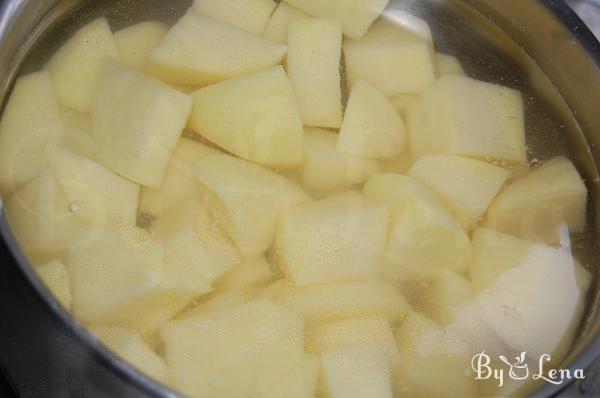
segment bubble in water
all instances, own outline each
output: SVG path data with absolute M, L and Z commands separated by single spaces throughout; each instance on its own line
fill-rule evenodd
M 80 210 L 80 206 L 76 203 L 71 203 L 69 206 L 69 210 L 71 213 L 75 213 L 79 211 Z

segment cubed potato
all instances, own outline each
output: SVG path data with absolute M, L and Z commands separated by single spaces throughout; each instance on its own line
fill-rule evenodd
M 106 58 L 117 60 L 121 59 L 120 52 L 106 18 L 98 18 L 80 29 L 55 53 L 46 66 L 46 69 L 50 72 L 57 97 L 62 105 L 81 112 L 87 112 L 91 109 L 93 93 L 98 83 L 101 66 Z
M 335 349 L 323 353 L 321 358 L 323 383 L 326 396 L 333 398 L 345 398 L 349 397 L 360 398 L 393 398 L 390 365 L 386 353 L 376 348 L 356 346 Z
M 418 97 L 417 95 L 413 94 L 397 94 L 390 98 L 389 100 L 392 105 L 396 111 L 400 113 L 404 112 L 406 108 L 407 108 L 411 101 Z
M 401 356 L 396 343 L 389 321 L 384 317 L 371 316 L 369 317 L 361 317 L 339 320 L 306 329 L 306 346 L 308 351 L 322 353 L 330 351 L 337 348 L 353 346 L 369 347 L 381 350 L 385 353 L 392 368 L 396 368 L 401 361 Z
M 393 322 L 403 319 L 409 310 L 409 305 L 397 287 L 391 284 L 382 282 L 345 282 L 298 287 L 283 279 L 275 282 L 263 292 L 262 296 L 302 314 L 307 324 L 311 324 L 361 316 L 383 316 Z
M 528 162 L 525 139 L 524 105 L 521 93 L 509 88 L 455 75 L 447 75 L 425 90 L 406 110 L 407 124 L 409 135 L 410 150 L 414 161 L 427 154 L 441 154 L 456 155 L 510 162 L 519 164 Z
M 337 147 L 339 151 L 355 156 L 370 159 L 389 159 L 398 156 L 407 149 L 406 130 L 404 123 L 399 115 L 389 101 L 372 86 L 359 79 L 353 86 L 346 109 Z
M 345 35 L 356 40 L 360 39 L 367 31 L 371 25 L 379 16 L 387 5 L 389 0 L 332 0 L 328 1 L 316 0 L 284 0 L 289 4 L 302 10 L 313 17 L 329 18 L 338 19 L 343 25 Z
M 575 266 L 571 254 L 563 248 L 557 248 L 541 245 L 534 245 L 520 264 L 506 271 L 490 286 L 477 297 L 476 302 L 481 317 L 499 337 L 503 339 L 510 348 L 518 352 L 523 351 L 536 358 L 543 353 L 553 354 L 565 344 L 565 336 L 570 333 L 573 323 L 579 322 L 577 308 L 581 301 L 582 293 L 577 284 Z
M 471 245 L 468 237 L 434 193 L 425 186 L 409 177 L 393 174 L 378 174 L 372 176 L 364 187 L 363 194 L 372 201 L 391 207 L 392 218 L 388 243 L 389 253 L 387 257 L 386 275 L 391 276 L 396 280 L 414 279 L 408 274 L 412 268 L 417 274 L 424 275 L 429 271 L 447 269 L 461 273 L 466 269 L 471 259 Z
M 174 378 L 175 386 L 182 392 L 190 396 L 235 397 L 257 396 L 274 397 L 267 388 L 275 384 L 285 382 L 290 372 L 299 370 L 298 365 L 309 358 L 303 349 L 303 325 L 301 316 L 292 313 L 280 306 L 264 301 L 259 301 L 247 305 L 215 312 L 201 316 L 172 322 L 162 328 L 161 335 L 165 343 L 165 356 Z M 313 396 L 315 386 L 316 376 L 311 388 Z M 287 388 L 280 387 L 284 397 Z M 255 395 L 262 391 L 265 395 Z
M 309 196 L 288 180 L 268 169 L 227 155 L 211 155 L 204 158 L 194 166 L 194 173 L 199 180 L 208 190 L 210 195 L 207 199 L 212 213 L 223 225 L 226 231 L 247 261 L 252 261 L 262 255 L 272 244 L 275 237 L 278 215 L 287 208 L 310 200 Z
M 338 134 L 327 130 L 316 128 L 304 128 L 304 160 L 298 172 L 303 186 L 309 191 L 326 192 L 334 192 L 355 185 L 363 183 L 372 175 L 381 171 L 380 165 L 374 160 L 360 158 L 345 154 L 336 150 Z
M 217 283 L 217 288 L 222 291 L 240 289 L 246 289 L 262 285 L 269 282 L 275 277 L 271 266 L 264 256 L 260 256 L 257 260 L 249 262 L 244 262 L 223 276 Z
M 286 61 L 286 69 L 293 87 L 304 126 L 310 126 L 336 128 L 341 128 L 343 115 L 340 67 L 342 40 L 342 25 L 339 21 L 331 19 L 316 19 L 306 18 L 290 22 L 287 29 L 287 39 L 288 51 Z
M 219 154 L 220 152 L 203 144 L 191 140 L 186 138 L 181 138 L 174 150 L 166 170 L 161 184 L 159 188 L 142 187 L 140 196 L 139 211 L 155 217 L 160 217 L 164 212 L 185 201 L 193 198 L 202 196 L 202 190 L 197 181 L 193 172 L 192 166 L 205 157 L 212 154 Z
M 271 16 L 277 5 L 274 0 L 195 0 L 191 8 L 197 13 L 243 30 L 254 35 L 262 35 Z
M 509 234 L 529 240 L 542 241 L 553 244 L 557 242 L 556 228 L 563 223 L 567 222 L 570 232 L 582 231 L 586 223 L 587 189 L 579 174 L 570 160 L 562 157 L 557 157 L 537 168 L 525 177 L 515 182 L 502 191 L 491 206 L 486 223 L 487 227 Z
M 164 250 L 146 231 L 133 227 L 123 226 L 104 232 L 96 242 L 69 251 L 66 260 L 71 280 L 73 312 L 76 318 L 85 322 L 126 326 L 138 330 L 145 336 L 150 335 L 194 299 L 210 291 L 210 286 L 202 281 L 177 272 L 177 268 L 165 261 Z
M 44 148 L 48 143 L 55 142 L 63 133 L 65 128 L 61 120 L 59 106 L 54 94 L 51 79 L 48 72 L 43 71 L 21 77 L 17 81 L 8 100 L 0 122 L 0 194 L 6 199 L 11 194 L 38 175 L 45 166 L 45 159 L 43 155 Z
M 61 260 L 56 260 L 36 268 L 38 275 L 50 291 L 65 308 L 70 309 L 71 307 L 71 295 L 69 273 L 67 268 Z
M 446 75 L 452 75 L 467 76 L 460 62 L 456 57 L 438 52 L 435 55 L 435 59 L 437 67 L 437 73 L 438 77 L 442 77 Z
M 138 370 L 164 384 L 169 385 L 171 381 L 170 375 L 165 361 L 148 346 L 147 346 L 138 333 L 126 328 L 115 326 L 92 325 L 89 330 L 104 344 L 113 352 L 133 366 Z
M 456 318 L 457 313 L 461 308 L 465 304 L 474 298 L 474 290 L 471 282 L 458 274 L 448 271 L 444 271 L 435 276 L 428 284 L 427 288 L 420 298 L 425 313 L 436 322 L 441 325 L 451 324 Z
M 302 123 L 292 86 L 282 67 L 279 66 L 200 89 L 192 94 L 194 101 L 193 111 L 189 124 L 193 130 L 215 144 L 240 157 L 268 167 L 290 169 L 299 165 L 302 161 L 303 141 Z
M 360 40 L 346 40 L 343 46 L 347 76 L 349 87 L 353 87 L 358 80 L 366 81 L 388 98 L 398 94 L 417 94 L 435 82 L 435 69 L 430 39 L 406 26 L 402 26 L 386 20 L 377 21 L 367 34 Z
M 471 359 L 456 357 L 439 356 L 433 357 L 424 357 L 417 355 L 406 355 L 403 359 L 399 372 L 399 379 L 397 383 L 397 389 L 399 396 L 419 398 L 439 398 L 472 397 L 479 396 L 477 383 L 471 369 Z
M 83 157 L 96 160 L 96 144 L 92 137 L 91 119 L 89 113 L 84 113 L 71 110 L 72 109 L 61 107 L 60 113 L 64 128 L 63 132 L 56 141 L 56 145 Z
M 450 210 L 465 230 L 469 231 L 479 221 L 503 186 L 510 175 L 509 171 L 505 169 L 480 160 L 454 156 L 436 155 L 426 155 L 413 165 L 408 174 L 426 185 L 438 195 Z
M 177 317 L 183 319 L 194 317 L 204 316 L 208 314 L 231 309 L 246 305 L 251 303 L 260 297 L 263 287 L 257 286 L 259 287 L 251 287 L 239 288 L 228 290 L 223 290 L 219 288 L 212 293 L 202 302 Z
M 386 242 L 390 213 L 388 208 L 365 199 L 351 190 L 325 199 L 287 209 L 280 217 L 275 245 L 275 253 L 285 277 L 297 285 L 304 285 L 353 280 L 373 280 L 380 277 L 379 265 Z
M 164 245 L 165 253 L 168 262 L 179 267 L 187 274 L 189 278 L 201 281 L 208 285 L 212 284 L 240 263 L 240 257 L 234 245 L 218 223 L 211 215 L 205 204 L 198 198 L 193 198 L 164 213 L 152 227 L 156 237 Z
M 396 341 L 399 349 L 403 352 L 408 353 L 421 353 L 423 342 L 430 339 L 438 334 L 440 327 L 433 321 L 420 312 L 410 311 L 408 313 L 395 332 Z
M 113 62 L 106 62 L 99 71 L 98 88 L 94 94 L 91 114 L 94 139 L 98 147 L 97 156 L 100 162 L 112 170 L 142 185 L 154 187 L 160 186 L 168 163 L 184 128 L 192 106 L 192 101 L 190 97 L 155 79 Z
M 210 18 L 199 15 L 192 11 L 188 11 L 171 29 L 150 55 L 148 63 L 148 69 L 151 74 L 172 84 L 193 86 L 210 84 L 257 71 L 280 63 L 287 50 L 286 46 L 272 42 Z
M 147 21 L 130 26 L 114 33 L 114 38 L 120 51 L 123 64 L 144 73 L 147 68 L 147 62 L 149 55 L 152 51 L 164 37 L 169 29 L 167 25 L 161 22 Z
M 282 1 L 281 1 L 272 15 L 264 31 L 264 37 L 270 41 L 282 44 L 287 44 L 287 27 L 290 22 L 299 19 L 306 18 L 309 16 L 301 10 L 290 5 Z

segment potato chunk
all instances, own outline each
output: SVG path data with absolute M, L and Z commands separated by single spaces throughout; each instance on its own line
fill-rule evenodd
M 260 286 L 273 280 L 274 278 L 274 274 L 271 265 L 263 255 L 256 260 L 249 262 L 244 262 L 229 272 L 220 279 L 217 284 L 218 289 L 221 291 L 240 289 L 249 289 L 256 286 Z
M 271 15 L 276 7 L 276 3 L 272 0 L 195 0 L 191 8 L 197 13 L 238 28 L 254 35 L 262 35 Z
M 157 80 L 115 63 L 105 63 L 100 73 L 98 88 L 94 96 L 91 114 L 94 139 L 98 146 L 98 160 L 112 170 L 142 185 L 156 187 L 160 185 L 172 152 L 180 137 L 192 107 L 192 102 L 190 97 Z
M 406 267 L 413 268 L 423 271 L 428 270 L 432 271 L 446 269 L 462 272 L 467 268 L 471 258 L 471 245 L 468 237 L 434 193 L 425 186 L 409 177 L 392 174 L 378 174 L 371 177 L 365 186 L 363 192 L 366 197 L 375 202 L 390 206 L 392 213 L 392 221 L 388 244 L 388 248 L 391 252 L 387 259 L 389 266 L 386 274 L 400 280 L 407 278 L 404 274 Z
M 386 20 L 377 21 L 367 34 L 360 40 L 346 40 L 343 47 L 349 87 L 353 87 L 358 80 L 366 81 L 388 98 L 398 94 L 416 94 L 421 92 L 435 81 L 435 70 L 430 39 L 408 28 Z
M 376 348 L 355 346 L 340 348 L 325 352 L 321 360 L 323 368 L 322 372 L 327 396 L 333 398 L 345 398 L 349 397 L 360 398 L 393 398 L 390 363 L 384 352 Z
M 309 196 L 285 178 L 267 169 L 227 155 L 210 155 L 198 162 L 194 167 L 194 172 L 199 181 L 210 191 L 207 199 L 212 212 L 223 225 L 225 229 L 247 261 L 254 260 L 263 254 L 272 244 L 275 236 L 278 215 L 287 208 L 310 200 Z
M 449 75 L 443 77 L 425 91 L 409 105 L 406 111 L 410 148 L 414 161 L 427 154 L 441 154 L 456 155 L 526 164 L 527 158 L 525 140 L 524 105 L 520 92 L 506 87 L 474 80 L 463 76 Z
M 340 128 L 343 116 L 340 65 L 342 38 L 342 26 L 339 21 L 330 19 L 311 19 L 307 18 L 290 22 L 287 29 L 288 52 L 286 62 L 286 69 L 295 92 L 304 125 L 320 127 Z
M 433 190 L 442 200 L 461 224 L 465 230 L 469 231 L 481 218 L 510 175 L 510 171 L 485 162 L 473 159 L 453 156 L 433 155 L 428 155 L 421 158 L 409 171 L 410 176 L 422 182 Z
M 437 67 L 437 71 L 438 77 L 442 77 L 446 75 L 453 75 L 466 76 L 465 72 L 460 62 L 456 57 L 438 52 L 435 55 L 435 59 Z
M 441 325 L 451 324 L 455 320 L 457 313 L 461 306 L 469 302 L 474 296 L 473 286 L 469 281 L 458 274 L 448 271 L 444 271 L 435 276 L 429 283 L 425 293 L 420 298 L 426 313 L 436 322 Z
M 168 27 L 165 23 L 151 21 L 147 21 L 130 26 L 114 33 L 114 38 L 119 48 L 121 55 L 123 64 L 144 73 L 147 68 L 147 60 L 149 55 L 154 48 L 164 37 L 168 31 Z
M 59 106 L 54 94 L 51 79 L 49 73 L 42 71 L 19 78 L 16 83 L 6 106 L 0 122 L 0 193 L 5 199 L 20 187 L 34 178 L 41 172 L 45 164 L 43 149 L 47 144 L 55 141 L 64 132 L 64 126 L 61 120 Z
M 302 397 L 313 396 L 315 388 L 318 365 L 310 367 L 314 376 L 307 379 L 306 373 L 297 371 L 305 368 L 306 361 L 315 361 L 305 353 L 303 347 L 303 326 L 301 317 L 277 305 L 262 300 L 247 305 L 210 313 L 205 315 L 172 322 L 161 329 L 161 335 L 165 343 L 166 358 L 175 380 L 175 386 L 189 396 L 202 397 L 206 396 L 217 397 Z M 306 395 L 294 393 L 298 382 L 296 378 L 300 378 L 304 385 Z M 278 383 L 284 384 L 272 389 Z
M 194 299 L 210 291 L 210 286 L 200 280 L 192 278 L 186 272 L 179 272 L 178 267 L 165 261 L 164 250 L 146 231 L 133 227 L 122 226 L 112 231 L 105 231 L 96 242 L 69 251 L 66 263 L 70 272 L 73 300 L 73 312 L 78 319 L 86 322 L 126 326 L 138 330 L 145 335 L 149 335 Z
M 278 44 L 248 33 L 226 24 L 197 14 L 190 10 L 169 31 L 165 37 L 152 52 L 149 58 L 149 70 L 151 74 L 172 84 L 185 85 L 207 85 L 263 69 L 280 63 L 286 52 L 286 46 Z
M 81 28 L 55 53 L 46 66 L 51 75 L 57 97 L 62 105 L 81 112 L 87 112 L 91 109 L 93 93 L 98 82 L 102 63 L 107 58 L 120 61 L 121 56 L 106 18 L 99 18 Z
M 120 357 L 147 375 L 164 384 L 170 384 L 171 380 L 168 368 L 165 361 L 148 346 L 144 343 L 139 334 L 126 328 L 115 326 L 92 325 L 90 331 L 112 351 Z
M 331 0 L 327 1 L 317 0 L 284 0 L 289 4 L 302 10 L 308 14 L 315 17 L 329 18 L 338 19 L 343 23 L 344 33 L 347 36 L 357 40 L 361 38 L 367 31 L 373 22 L 377 19 L 388 3 L 389 0 Z
M 371 175 L 381 171 L 380 165 L 374 160 L 356 157 L 337 151 L 336 147 L 339 136 L 335 133 L 327 130 L 316 128 L 304 128 L 304 160 L 298 172 L 303 186 L 309 191 L 326 192 L 332 192 L 365 182 Z
M 71 307 L 71 293 L 69 275 L 69 271 L 61 260 L 56 260 L 36 268 L 38 275 L 50 291 L 54 294 L 56 298 L 65 308 L 70 309 Z
M 282 67 L 278 66 L 253 74 L 234 79 L 201 89 L 192 94 L 194 101 L 193 111 L 189 124 L 192 129 L 210 141 L 236 155 L 267 167 L 289 169 L 299 165 L 302 160 L 302 123 L 292 86 Z
M 326 199 L 290 208 L 281 214 L 275 245 L 276 255 L 285 277 L 297 285 L 304 285 L 353 280 L 373 280 L 378 278 L 380 274 L 378 266 L 384 249 L 390 216 L 389 209 L 365 199 L 352 190 Z
M 282 1 L 280 2 L 268 23 L 264 33 L 264 37 L 269 40 L 278 43 L 283 44 L 287 44 L 287 29 L 290 22 L 295 20 L 310 17 L 301 10 L 290 5 Z
M 142 187 L 139 206 L 139 211 L 155 217 L 160 217 L 164 212 L 185 201 L 194 197 L 201 197 L 203 190 L 199 185 L 193 171 L 193 165 L 208 155 L 220 154 L 218 150 L 211 148 L 206 145 L 193 141 L 187 138 L 181 138 L 174 150 L 164 175 L 162 183 L 159 188 Z
M 212 217 L 206 207 L 199 198 L 192 198 L 165 213 L 153 226 L 156 236 L 164 246 L 167 261 L 188 270 L 190 277 L 211 285 L 226 273 L 236 267 L 240 262 L 240 258 L 236 249 L 226 234 Z
M 488 227 L 509 234 L 529 240 L 542 240 L 548 243 L 556 243 L 557 239 L 556 228 L 563 223 L 567 223 L 570 231 L 580 231 L 585 227 L 586 219 L 587 189 L 579 174 L 570 160 L 562 157 L 557 157 L 537 168 L 528 175 L 512 184 L 502 191 L 491 206 L 486 223 Z
M 341 152 L 347 153 L 354 156 L 371 159 L 388 159 L 396 157 L 407 148 L 405 125 L 401 118 L 387 99 L 368 83 L 360 80 L 355 83 L 350 96 L 336 148 Z

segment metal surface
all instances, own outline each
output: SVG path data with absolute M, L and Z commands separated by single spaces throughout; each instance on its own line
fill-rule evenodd
M 439 50 L 459 56 L 469 74 L 479 79 L 501 83 L 522 90 L 526 99 L 528 139 L 531 145 L 530 158 L 534 162 L 564 153 L 573 158 L 586 179 L 591 195 L 589 231 L 575 240 L 576 253 L 590 269 L 597 270 L 597 238 L 600 204 L 598 169 L 600 162 L 600 113 L 597 108 L 600 103 L 600 44 L 561 0 L 398 0 L 389 7 L 406 8 L 430 21 Z M 27 396 L 120 396 L 135 397 L 168 396 L 169 392 L 119 361 L 109 353 L 56 303 L 28 265 L 12 236 L 4 217 L 0 217 L 0 257 L 2 261 L 0 268 L 0 361 L 6 368 L 10 384 Z M 145 18 L 174 22 L 192 0 L 107 0 L 97 1 L 5 0 L 0 11 L 0 102 L 3 103 L 16 74 L 38 69 L 64 40 L 80 26 L 98 15 L 106 16 L 115 30 Z M 598 303 L 595 291 L 590 297 L 590 311 L 570 362 L 573 366 L 587 368 L 600 353 Z M 535 395 L 548 396 L 558 393 L 558 388 L 548 385 Z

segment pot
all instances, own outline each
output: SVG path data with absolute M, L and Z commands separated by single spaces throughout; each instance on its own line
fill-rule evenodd
M 567 154 L 573 159 L 587 182 L 591 197 L 589 212 L 589 233 L 575 242 L 574 248 L 588 262 L 590 270 L 596 271 L 600 257 L 596 234 L 600 231 L 600 187 L 599 183 L 600 147 L 600 43 L 562 0 L 392 0 L 389 7 L 407 9 L 431 23 L 439 50 L 459 56 L 468 74 L 481 80 L 498 82 L 521 90 L 526 98 L 528 136 L 535 158 L 543 160 L 559 154 Z M 0 215 L 0 370 L 16 393 L 23 396 L 168 397 L 177 395 L 140 374 L 110 353 L 58 304 L 38 278 L 16 243 L 4 215 Z M 60 44 L 79 27 L 99 15 L 107 16 L 114 30 L 138 21 L 151 19 L 174 23 L 183 13 L 192 0 L 4 0 L 0 10 L 0 103 L 5 103 L 16 75 L 39 69 Z M 600 356 L 600 305 L 596 288 L 590 295 L 586 316 L 566 367 L 586 369 Z M 535 391 L 534 396 L 553 396 L 566 386 L 548 384 Z

